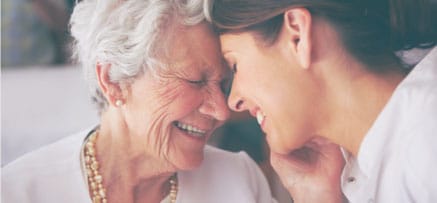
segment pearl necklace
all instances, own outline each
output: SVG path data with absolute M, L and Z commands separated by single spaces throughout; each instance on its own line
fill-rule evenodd
M 100 174 L 98 170 L 99 168 L 99 164 L 96 158 L 96 152 L 95 148 L 98 131 L 93 132 L 86 141 L 84 149 L 85 166 L 87 175 L 88 185 L 90 191 L 92 196 L 92 203 L 107 203 L 106 194 L 106 190 L 103 185 L 103 178 Z M 169 181 L 171 186 L 169 195 L 170 199 L 170 203 L 175 203 L 177 195 L 178 189 L 178 185 L 177 178 L 176 174 L 171 177 Z

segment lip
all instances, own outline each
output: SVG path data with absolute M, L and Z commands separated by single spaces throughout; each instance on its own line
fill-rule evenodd
M 249 112 L 252 116 L 256 118 L 256 113 L 261 109 L 257 108 L 256 108 L 249 110 Z

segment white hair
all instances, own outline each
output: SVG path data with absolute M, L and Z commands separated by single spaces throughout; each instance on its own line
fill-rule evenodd
M 70 21 L 71 33 L 75 40 L 73 44 L 73 55 L 81 64 L 93 98 L 98 107 L 99 111 L 103 111 L 108 104 L 99 87 L 95 70 L 97 63 L 110 64 L 109 80 L 116 83 L 130 82 L 138 75 L 148 70 L 153 72 L 162 67 L 162 62 L 157 59 L 170 48 L 170 43 L 166 42 L 170 40 L 170 36 L 178 36 L 170 34 L 170 29 L 176 25 L 193 26 L 203 22 L 205 18 L 203 0 L 84 0 L 77 3 L 72 14 Z

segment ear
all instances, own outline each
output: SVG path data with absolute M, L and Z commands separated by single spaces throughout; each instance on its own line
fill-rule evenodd
M 120 84 L 110 81 L 109 73 L 111 68 L 111 64 L 107 64 L 97 63 L 96 68 L 96 74 L 98 82 L 98 83 L 103 94 L 107 100 L 109 104 L 109 105 L 118 106 L 125 103 L 124 100 L 123 93 L 121 89 Z
M 311 61 L 311 32 L 312 18 L 310 13 L 307 9 L 303 8 L 292 8 L 284 13 L 284 21 L 282 30 L 281 35 L 289 46 L 290 50 L 291 50 L 298 60 L 299 64 L 306 69 L 310 67 Z

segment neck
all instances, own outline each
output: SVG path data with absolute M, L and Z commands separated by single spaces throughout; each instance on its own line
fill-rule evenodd
M 315 41 L 313 59 L 316 73 L 321 82 L 320 86 L 322 90 L 321 99 L 323 101 L 321 114 L 316 122 L 318 131 L 316 134 L 327 138 L 346 149 L 356 157 L 358 154 L 360 146 L 367 133 L 390 98 L 395 89 L 405 76 L 399 63 L 393 59 L 393 63 L 385 67 L 378 67 L 382 70 L 388 70 L 382 73 L 371 72 L 368 67 L 358 61 L 353 57 L 342 46 L 343 42 L 333 27 L 325 21 L 317 19 L 313 22 L 319 26 L 314 26 L 314 33 L 313 37 Z
M 118 119 L 114 120 L 113 118 L 119 118 L 118 110 L 109 108 L 102 116 L 98 139 L 96 141 L 97 158 L 100 166 L 99 171 L 103 177 L 104 183 L 107 193 L 108 201 L 113 202 L 160 202 L 169 193 L 170 189 L 169 179 L 176 171 L 161 161 L 151 156 L 147 156 L 146 152 L 143 145 L 137 143 L 143 143 L 137 138 L 141 137 L 130 135 L 128 130 L 122 119 Z
M 343 69 L 337 68 L 330 69 L 329 78 L 325 80 L 326 91 L 329 99 L 326 104 L 328 111 L 326 113 L 328 122 L 324 121 L 321 134 L 346 149 L 356 157 L 358 154 L 361 143 L 369 130 L 389 100 L 395 89 L 405 76 L 400 67 L 391 67 L 384 73 L 374 73 L 369 71 L 362 65 L 353 61 L 346 64 L 331 64 L 325 67 L 343 67 Z

